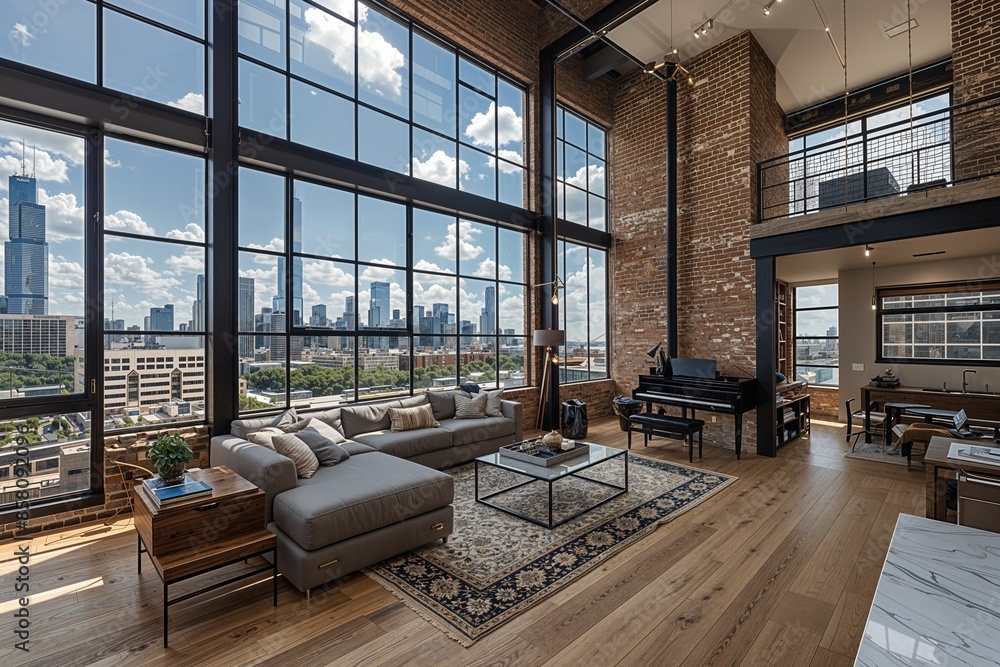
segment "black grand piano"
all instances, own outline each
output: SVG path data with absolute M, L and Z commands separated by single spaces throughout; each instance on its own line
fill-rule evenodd
M 756 379 L 750 378 L 719 376 L 716 371 L 716 362 L 712 360 L 690 359 L 672 359 L 663 375 L 639 375 L 639 386 L 632 392 L 632 398 L 646 403 L 647 411 L 652 411 L 652 404 L 668 405 L 682 408 L 682 416 L 687 418 L 687 411 L 690 410 L 693 419 L 697 410 L 734 415 L 735 425 L 734 439 L 737 459 L 741 456 L 742 424 L 742 414 L 756 407 Z

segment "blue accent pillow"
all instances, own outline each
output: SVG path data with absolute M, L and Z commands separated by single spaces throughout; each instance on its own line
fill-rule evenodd
M 780 372 L 776 374 L 776 379 L 778 384 L 784 383 L 787 379 L 785 375 Z

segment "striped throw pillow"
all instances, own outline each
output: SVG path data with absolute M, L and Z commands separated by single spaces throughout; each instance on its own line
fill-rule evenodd
M 455 419 L 480 419 L 486 417 L 486 406 L 488 398 L 488 394 L 480 393 L 471 398 L 467 398 L 459 394 L 454 394 L 455 410 Z
M 295 435 L 291 434 L 273 435 L 272 442 L 276 451 L 292 460 L 299 478 L 311 478 L 315 473 L 320 465 L 316 456 L 306 443 Z
M 434 428 L 440 426 L 439 422 L 435 420 L 432 407 L 429 403 L 423 405 L 406 408 L 398 408 L 392 407 L 388 408 L 388 412 L 391 424 L 391 431 L 405 431 L 423 428 Z

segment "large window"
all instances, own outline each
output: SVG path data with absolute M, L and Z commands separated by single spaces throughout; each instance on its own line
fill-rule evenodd
M 239 352 L 241 359 L 240 405 L 244 411 L 286 405 L 324 406 L 376 396 L 398 395 L 471 381 L 487 387 L 523 385 L 526 336 L 525 236 L 521 232 L 311 182 L 246 168 L 240 170 Z
M 824 285 L 804 286 L 795 288 L 795 369 L 796 377 L 802 376 L 812 384 L 835 387 L 839 385 L 838 284 L 826 284 Z
M 1000 281 L 985 282 L 973 281 L 968 283 L 933 286 L 921 286 L 879 289 L 878 334 L 879 361 L 961 365 L 976 362 L 982 365 L 1000 365 Z
M 788 181 L 789 215 L 801 214 L 894 194 L 905 192 L 910 188 L 952 181 L 951 121 L 949 112 L 950 94 L 944 93 L 909 104 L 875 113 L 850 122 L 846 129 L 843 125 L 797 137 L 789 142 Z M 845 182 L 845 151 L 847 178 Z
M 135 142 L 109 138 L 105 142 L 104 179 L 104 359 L 104 416 L 105 430 L 205 418 L 205 318 L 207 294 L 204 191 L 205 165 L 204 158 Z
M 205 114 L 206 42 L 206 4 L 205 0 L 83 0 L 5 0 L 0 5 L 0 23 L 7 32 L 6 39 L 0 40 L 0 57 L 122 92 L 129 96 L 158 102 L 200 114 Z
M 240 32 L 240 125 L 372 165 L 517 206 L 525 205 L 525 174 L 524 89 L 388 10 L 353 0 L 241 0 L 239 10 Z
M 85 304 L 85 180 L 88 151 L 85 138 L 0 120 L 0 214 L 4 221 L 2 288 L 0 305 L 0 468 L 14 471 L 0 482 L 0 511 L 11 508 L 19 499 L 31 504 L 90 491 L 90 406 L 85 368 L 85 327 L 88 311 Z M 72 468 L 85 472 L 68 479 L 66 474 Z
M 608 185 L 606 175 L 607 131 L 593 122 L 561 106 L 557 109 L 557 196 L 558 214 L 561 219 L 606 231 L 608 227 Z
M 608 378 L 607 348 L 607 252 L 562 240 L 559 244 L 559 274 L 565 277 L 566 288 L 564 297 L 560 303 L 560 315 L 562 327 L 566 334 L 563 361 L 560 365 L 560 381 L 564 383 Z

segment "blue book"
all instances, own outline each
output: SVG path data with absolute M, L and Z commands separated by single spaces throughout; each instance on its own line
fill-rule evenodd
M 170 485 L 164 485 L 163 480 L 157 477 L 143 481 L 154 503 L 158 506 L 192 498 L 211 493 L 212 487 L 204 481 L 197 481 L 186 475 L 181 483 Z

